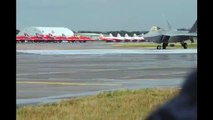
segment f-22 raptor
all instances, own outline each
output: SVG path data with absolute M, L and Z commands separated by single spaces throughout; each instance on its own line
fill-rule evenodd
M 153 26 L 147 34 L 143 35 L 143 36 L 146 41 L 153 42 L 160 44 L 162 43 L 162 48 L 165 49 L 168 45 L 168 43 L 173 43 L 180 42 L 183 48 L 186 49 L 187 49 L 187 43 L 184 41 L 189 40 L 191 40 L 191 42 L 194 42 L 194 39 L 197 38 L 197 19 L 189 31 L 185 31 L 171 30 L 165 30 L 159 27 L 155 26 Z M 159 45 L 158 44 L 157 49 L 161 49 L 161 45 Z M 170 29 L 172 28 L 169 25 Z

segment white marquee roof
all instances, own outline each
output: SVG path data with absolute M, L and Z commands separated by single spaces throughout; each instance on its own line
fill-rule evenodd
M 50 34 L 50 33 L 55 36 L 61 36 L 63 34 L 66 36 L 73 36 L 74 34 L 70 29 L 63 27 L 28 27 L 26 28 L 25 28 L 21 30 L 20 31 L 17 36 L 24 35 L 24 33 L 26 33 L 31 36 L 37 35 L 36 34 L 36 33 L 46 35 Z

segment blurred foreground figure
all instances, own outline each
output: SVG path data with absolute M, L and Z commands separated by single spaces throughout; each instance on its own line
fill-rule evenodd
M 179 94 L 175 97 L 163 105 L 155 111 L 149 115 L 147 119 L 145 120 L 197 120 L 197 71 L 195 71 L 189 75 L 186 80 L 182 87 L 182 88 Z

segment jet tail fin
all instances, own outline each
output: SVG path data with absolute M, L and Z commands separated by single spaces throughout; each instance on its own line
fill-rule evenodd
M 163 14 L 161 15 L 165 18 L 168 29 L 168 30 L 172 30 L 172 27 L 168 20 L 166 19 L 165 14 Z
M 29 34 L 25 33 L 24 32 L 24 36 L 29 37 Z
M 166 20 L 169 31 L 170 29 L 171 31 L 172 27 L 168 20 Z
M 100 33 L 99 38 L 103 38 L 104 36 L 105 35 L 101 34 Z
M 137 36 L 134 32 L 133 37 L 137 37 Z
M 129 37 L 127 33 L 126 32 L 125 37 Z
M 197 32 L 197 20 L 196 20 L 192 27 L 189 31 L 190 32 L 188 33 Z
M 142 38 L 144 35 L 144 33 L 142 33 L 141 36 Z
M 121 37 L 121 36 L 118 32 L 117 37 Z
M 110 32 L 109 37 L 113 37 L 113 36 Z
M 62 35 L 63 37 L 67 37 L 66 36 L 63 32 Z

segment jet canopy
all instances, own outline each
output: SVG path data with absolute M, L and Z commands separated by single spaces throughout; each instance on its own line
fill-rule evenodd
M 156 26 L 152 26 L 154 27 L 151 27 L 150 31 L 157 31 L 161 30 L 161 28 Z

